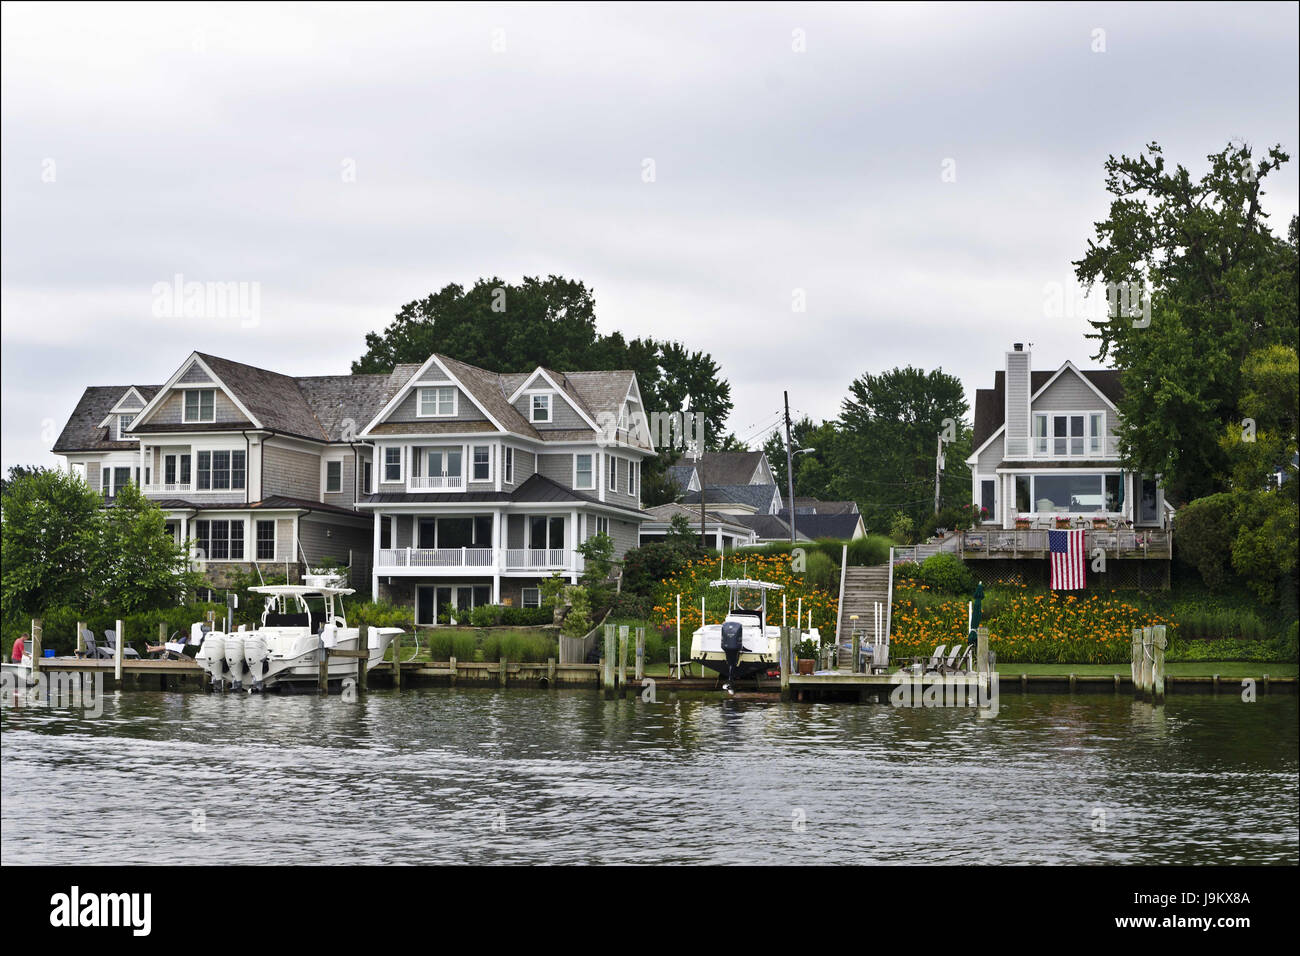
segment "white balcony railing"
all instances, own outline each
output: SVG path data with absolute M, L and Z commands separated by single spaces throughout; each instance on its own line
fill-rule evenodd
M 379 566 L 385 568 L 492 568 L 494 564 L 495 550 L 491 548 L 444 548 L 430 549 L 408 548 L 381 549 L 379 553 Z
M 435 476 L 411 476 L 410 481 L 410 487 L 414 490 L 461 490 L 464 486 L 464 478 L 460 475 L 437 475 Z
M 192 482 L 181 483 L 179 482 L 155 482 L 157 483 L 146 484 L 142 489 L 144 494 L 185 494 L 190 493 L 194 490 Z
M 1100 459 L 1119 459 L 1118 437 L 1114 436 L 1096 436 L 1092 437 L 1031 437 L 1010 437 L 1006 440 L 1005 457 L 1009 459 L 1095 460 Z
M 572 552 L 567 549 L 506 549 L 506 568 L 510 570 L 563 569 L 570 566 Z

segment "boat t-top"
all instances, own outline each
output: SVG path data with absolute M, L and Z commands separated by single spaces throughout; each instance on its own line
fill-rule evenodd
M 722 623 L 703 625 L 693 633 L 690 659 L 723 675 L 728 676 L 729 668 L 723 645 L 723 629 L 730 623 L 739 624 L 741 631 L 741 647 L 737 665 L 733 675 L 736 679 L 762 674 L 780 665 L 780 628 L 767 623 L 767 596 L 769 592 L 783 589 L 778 583 L 743 578 L 739 579 L 721 579 L 711 582 L 711 586 L 729 589 L 728 611 Z M 811 639 L 820 644 L 820 633 L 815 627 L 801 632 L 801 639 Z
M 259 627 L 251 631 L 242 626 L 233 632 L 204 632 L 201 623 L 191 628 L 194 641 L 201 642 L 196 660 L 205 668 L 215 689 L 260 690 L 279 684 L 319 681 L 321 656 L 330 650 L 358 650 L 361 638 L 360 629 L 348 626 L 342 611 L 341 597 L 355 593 L 351 588 L 322 584 L 300 585 L 264 585 L 249 589 L 266 597 Z M 328 658 L 328 679 L 337 680 L 357 675 L 359 659 L 369 670 L 380 662 L 400 627 L 368 627 L 365 647 L 369 654 L 364 659 L 348 656 Z M 308 599 L 321 599 L 322 613 L 314 613 Z

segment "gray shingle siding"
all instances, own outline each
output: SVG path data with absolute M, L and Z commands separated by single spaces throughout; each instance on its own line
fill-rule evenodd
M 389 423 L 422 422 L 482 422 L 487 420 L 485 416 L 461 389 L 457 388 L 457 414 L 453 416 L 418 416 L 419 387 L 413 387 L 389 416 L 384 421 Z
M 1029 433 L 1028 409 L 1030 394 L 1030 358 L 1028 353 L 1020 352 L 1012 352 L 1007 355 L 1007 376 L 1005 398 L 1005 414 L 1006 434 L 1016 446 L 1027 445 Z
M 325 503 L 343 507 L 351 507 L 355 500 L 355 487 L 356 471 L 353 454 L 349 451 L 342 459 L 342 472 L 341 491 L 337 493 L 325 492 L 322 486 L 322 498 Z
M 208 383 L 213 381 L 212 379 L 197 362 L 192 362 L 191 364 L 179 378 L 177 383 L 186 384 Z
M 572 454 L 539 454 L 537 458 L 536 472 L 568 488 L 573 488 L 573 471 L 574 467 Z
M 263 497 L 275 494 L 320 501 L 320 456 L 264 443 L 262 457 L 263 476 L 262 491 Z
M 189 390 L 178 390 L 167 397 L 154 414 L 149 417 L 148 425 L 184 425 L 183 416 L 184 393 Z M 214 424 L 251 425 L 249 419 L 239 410 L 222 390 L 215 388 L 214 405 Z
M 586 429 L 590 432 L 590 427 L 561 394 L 552 392 L 552 420 L 548 422 L 533 422 L 534 427 L 540 432 L 556 429 Z M 531 422 L 531 395 L 526 392 L 515 401 L 514 406 L 525 419 Z
M 313 563 L 332 557 L 343 564 L 348 564 L 355 554 L 369 555 L 371 547 L 371 529 L 354 527 L 350 525 L 303 518 L 299 522 L 299 531 L 302 548 L 309 562 Z
M 1113 434 L 1116 424 L 1114 412 L 1096 392 L 1074 372 L 1067 369 L 1033 403 L 1033 412 L 1070 411 L 1084 412 L 1099 411 L 1105 412 L 1107 434 Z

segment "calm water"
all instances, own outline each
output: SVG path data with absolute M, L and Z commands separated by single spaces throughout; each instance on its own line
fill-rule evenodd
M 437 863 L 441 862 L 760 863 L 972 862 L 1025 863 L 1298 863 L 1297 697 L 1277 694 L 1246 705 L 1233 696 L 1181 695 L 1156 708 L 1121 695 L 1003 695 L 999 717 L 983 721 L 967 710 L 899 710 L 884 704 L 789 704 L 754 700 L 604 701 L 595 693 L 428 689 L 373 693 L 360 702 L 304 696 L 245 697 L 143 692 L 108 694 L 101 718 L 48 710 L 5 711 L 2 736 L 2 863 Z M 191 812 L 204 811 L 198 833 Z

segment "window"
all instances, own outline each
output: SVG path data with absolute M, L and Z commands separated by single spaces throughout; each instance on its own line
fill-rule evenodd
M 594 534 L 609 534 L 610 525 L 610 521 L 608 517 L 603 517 L 597 516 L 594 520 L 595 525 Z
M 521 595 L 521 603 L 524 608 L 540 608 L 541 604 L 541 597 L 540 588 L 534 587 L 523 587 Z
M 639 478 L 639 474 L 640 462 L 629 461 L 628 466 L 628 495 L 637 496 L 637 482 Z
M 562 549 L 565 545 L 565 519 L 560 516 L 543 516 L 537 515 L 529 517 L 529 548 L 533 550 L 550 549 Z
M 996 512 L 995 501 L 996 479 L 982 479 L 980 483 L 980 505 L 985 520 L 993 520 Z
M 274 560 L 276 556 L 276 522 L 272 520 L 257 520 L 256 525 L 256 560 Z
M 451 417 L 457 415 L 457 389 L 453 386 L 422 387 L 418 391 L 418 417 Z
M 618 465 L 619 459 L 610 455 L 605 456 L 607 475 L 607 482 L 608 490 L 613 491 L 618 491 Z
M 342 491 L 342 461 L 338 460 L 326 461 L 326 472 L 325 491 L 328 493 L 338 493 Z
M 460 448 L 438 449 L 428 451 L 426 456 L 427 472 L 428 477 L 437 477 L 460 476 L 462 469 L 462 452 Z
M 196 543 L 201 555 L 201 560 L 225 560 L 242 561 L 244 554 L 244 526 L 242 521 L 234 520 L 201 520 L 195 522 L 195 531 Z
M 402 449 L 398 447 L 389 447 L 384 449 L 384 482 L 400 482 L 402 478 Z
M 372 465 L 370 461 L 364 461 L 362 464 L 362 490 L 364 494 L 370 494 L 372 490 Z
M 242 450 L 234 451 L 198 451 L 197 456 L 196 490 L 244 490 L 246 477 L 245 463 L 246 453 Z
M 574 458 L 574 489 L 589 490 L 594 489 L 595 485 L 593 466 L 594 456 L 590 454 L 576 454 Z
M 531 396 L 530 410 L 531 408 L 530 421 L 536 423 L 549 423 L 552 419 L 552 395 L 548 393 L 536 393 Z
M 491 450 L 489 446 L 472 446 L 472 480 L 479 481 L 487 481 L 491 479 Z
M 119 414 L 117 417 L 117 440 L 131 440 L 131 436 L 123 434 L 131 424 L 135 416 L 134 412 L 127 414 Z
M 1118 512 L 1122 510 L 1124 498 L 1122 476 L 1118 474 L 1099 474 L 1071 475 L 1038 474 L 1039 475 L 1016 475 L 1016 509 L 1022 513 L 1067 513 Z
M 102 468 L 101 477 L 101 492 L 104 497 L 111 497 L 115 495 L 131 481 L 132 468 L 128 467 L 117 467 L 111 468 Z
M 513 453 L 513 448 L 508 446 L 503 449 L 503 480 L 507 483 L 514 483 Z
M 190 389 L 185 392 L 184 398 L 183 423 L 196 423 L 213 422 L 215 418 L 215 389 Z
M 393 547 L 392 524 L 393 519 L 390 517 L 381 517 L 380 522 L 380 549 L 389 549 Z
M 1033 426 L 1034 454 L 1057 457 L 1076 457 L 1103 452 L 1105 414 L 1098 412 L 1070 412 L 1066 413 L 1035 413 Z

